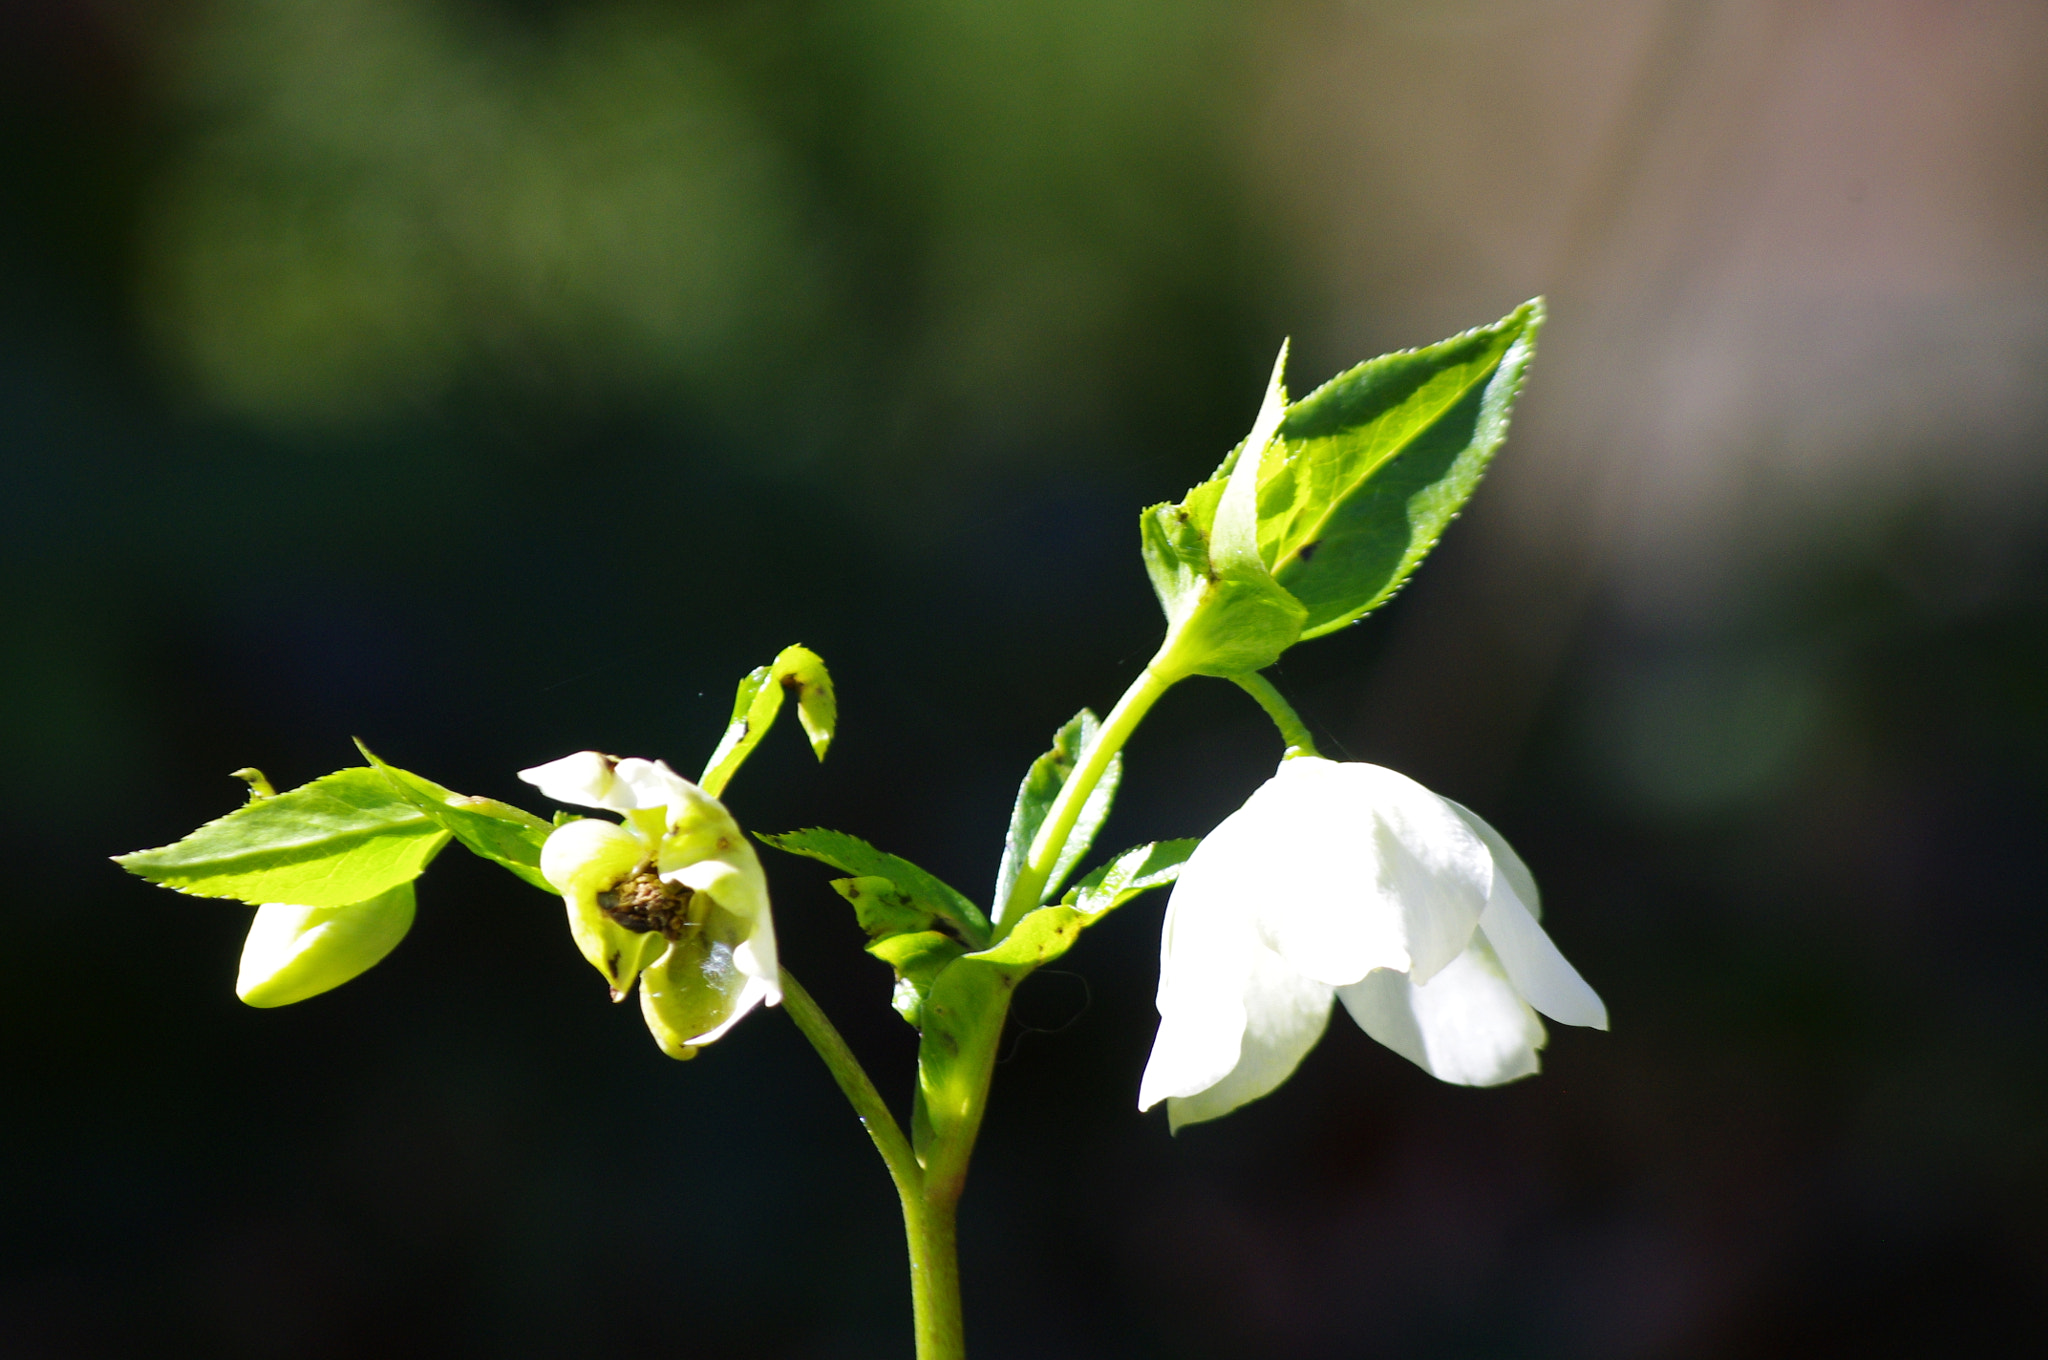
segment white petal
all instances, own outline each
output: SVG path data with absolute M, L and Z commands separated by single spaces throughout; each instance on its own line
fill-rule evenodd
M 1540 1020 L 1514 990 L 1484 940 L 1476 937 L 1471 947 L 1423 986 L 1400 974 L 1381 970 L 1337 992 L 1356 1021 L 1370 1036 L 1446 1082 L 1476 1086 L 1494 1086 L 1538 1071 L 1537 1051 L 1547 1039 Z
M 1191 867 L 1206 856 L 1213 873 L 1183 874 L 1171 892 L 1162 932 L 1160 981 L 1156 1000 L 1163 1020 L 1141 1084 L 1140 1109 L 1147 1109 L 1168 1097 L 1189 1095 L 1221 1081 L 1237 1063 L 1246 1022 L 1244 999 L 1255 954 L 1262 952 L 1245 906 L 1235 893 L 1228 839 L 1211 852 L 1212 835 L 1189 858 Z
M 1268 882 L 1257 899 L 1260 922 L 1266 941 L 1305 975 L 1336 986 L 1356 982 L 1374 968 L 1399 969 L 1425 981 L 1464 950 L 1476 926 L 1492 879 L 1491 856 L 1474 832 L 1442 799 L 1411 779 L 1380 766 L 1305 758 L 1288 761 L 1260 793 L 1262 819 L 1275 828 Z
M 616 778 L 632 800 L 629 807 L 642 809 L 667 807 L 676 803 L 689 801 L 692 795 L 706 797 L 698 787 L 683 778 L 663 761 L 651 761 L 640 758 L 628 758 L 617 762 Z
M 652 847 L 626 827 L 602 819 L 584 818 L 555 827 L 542 846 L 539 866 L 543 875 L 559 892 L 571 893 L 583 886 L 586 879 L 598 885 L 588 888 L 592 893 L 612 885 L 648 857 Z
M 1163 1100 L 1195 1094 L 1222 1082 L 1236 1066 L 1241 1055 L 1247 1020 L 1240 999 L 1233 998 L 1208 1008 L 1191 1006 L 1164 1014 L 1141 1083 L 1138 1108 L 1145 1111 Z
M 619 784 L 611 758 L 595 751 L 584 751 L 518 772 L 519 778 L 538 787 L 545 796 L 558 803 L 623 812 L 637 805 L 630 791 Z
M 1481 919 L 1480 928 L 1516 989 L 1536 1010 L 1562 1023 L 1607 1030 L 1608 1020 L 1605 1004 L 1561 953 L 1503 878 L 1496 881 L 1495 893 Z
M 1493 858 L 1496 880 L 1504 875 L 1515 895 L 1532 916 L 1540 920 L 1542 914 L 1539 888 L 1533 875 L 1519 855 L 1499 832 L 1473 811 L 1446 797 L 1444 802 L 1460 815 L 1484 842 Z
M 1207 1088 L 1168 1099 L 1170 1129 L 1216 1118 L 1271 1092 L 1288 1078 L 1326 1030 L 1334 990 L 1327 985 L 1303 977 L 1278 955 L 1261 949 L 1244 1000 L 1245 1022 L 1238 1059 L 1225 1076 Z
M 769 1005 L 779 1005 L 781 998 L 776 940 L 764 877 L 750 847 L 741 844 L 735 852 L 741 863 L 706 859 L 663 875 L 665 879 L 710 895 L 733 935 L 732 956 L 735 968 L 766 985 L 764 997 Z

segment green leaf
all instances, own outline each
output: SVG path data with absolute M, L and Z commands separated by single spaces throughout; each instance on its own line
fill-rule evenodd
M 1064 895 L 1062 903 L 1092 918 L 1100 917 L 1141 893 L 1169 885 L 1176 880 L 1185 861 L 1199 844 L 1199 839 L 1191 838 L 1151 843 L 1124 852 L 1085 877 Z
M 235 898 L 254 903 L 281 902 L 313 907 L 346 906 L 374 897 L 415 878 L 448 841 L 449 833 L 410 802 L 378 770 L 358 767 L 341 770 L 274 797 L 258 797 L 171 845 L 115 857 L 124 868 L 152 882 L 197 896 Z
M 1346 626 L 1386 601 L 1414 570 L 1473 491 L 1508 429 L 1509 413 L 1530 362 L 1544 313 L 1540 299 L 1525 304 L 1499 322 L 1430 346 L 1382 356 L 1355 367 L 1288 408 L 1274 451 L 1265 461 L 1258 484 L 1259 552 L 1280 585 L 1307 608 L 1300 635 L 1304 640 Z
M 807 648 L 796 645 L 785 648 L 770 665 L 754 669 L 740 682 L 728 727 L 714 751 L 698 783 L 716 797 L 762 739 L 779 715 L 786 693 L 796 694 L 799 719 L 817 759 L 823 761 L 836 730 L 836 699 L 830 675 L 821 659 Z
M 930 931 L 934 919 L 932 913 L 919 909 L 911 895 L 898 889 L 893 881 L 883 877 L 855 877 L 831 881 L 830 886 L 852 905 L 861 928 L 872 938 L 877 939 L 908 933 Z
M 1085 708 L 1057 732 L 1052 749 L 1035 760 L 1020 785 L 1008 831 L 993 901 L 999 905 L 1007 902 L 1016 878 L 1028 859 L 1030 848 L 1050 807 L 1101 725 L 1093 712 Z M 1085 803 L 1041 896 L 1041 902 L 1055 895 L 1064 879 L 1088 849 L 1111 808 L 1122 771 L 1121 753 L 1114 757 Z
M 1145 845 L 1126 851 L 1076 884 L 1060 905 L 1039 907 L 1024 916 L 1005 939 L 984 951 L 959 955 L 923 985 L 920 1010 L 919 1087 L 913 1115 L 913 1142 L 921 1159 L 934 1142 L 957 1133 L 985 1094 L 974 1089 L 977 1079 L 986 1079 L 989 1052 L 999 1040 L 1010 995 L 1029 973 L 1066 953 L 1082 931 L 1140 893 L 1172 883 L 1198 841 L 1178 840 Z
M 964 952 L 961 944 L 951 936 L 938 931 L 921 931 L 897 934 L 878 939 L 868 946 L 868 952 L 888 963 L 894 969 L 897 980 L 891 1004 L 912 1027 L 921 1027 L 923 1003 L 932 983 L 941 972 Z
M 880 850 L 853 835 L 819 828 L 808 828 L 778 835 L 755 832 L 759 840 L 776 848 L 814 859 L 858 877 L 877 877 L 889 880 L 895 889 L 906 895 L 916 908 L 950 924 L 965 942 L 978 946 L 987 943 L 990 930 L 987 918 L 969 898 L 909 861 Z
M 454 836 L 464 846 L 482 858 L 501 865 L 530 884 L 552 894 L 557 891 L 539 871 L 541 847 L 552 830 L 551 824 L 514 806 L 492 799 L 457 794 L 423 777 L 387 764 L 357 739 L 358 749 L 405 800 Z
M 912 1147 L 921 1162 L 928 1162 L 935 1146 L 955 1140 L 982 1107 L 1010 996 L 1025 971 L 964 957 L 943 968 L 929 984 L 921 1002 L 917 1092 L 912 1111 Z

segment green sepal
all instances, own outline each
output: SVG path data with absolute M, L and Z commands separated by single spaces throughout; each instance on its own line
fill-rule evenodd
M 341 906 L 315 907 L 273 902 L 258 907 L 244 943 L 236 985 L 237 996 L 251 1007 L 270 1008 L 297 1003 L 354 979 L 382 960 L 408 933 L 416 914 L 415 888 L 409 880 L 367 900 Z
M 171 845 L 115 857 L 115 863 L 149 881 L 196 896 L 236 898 L 253 903 L 283 902 L 312 907 L 339 907 L 361 902 L 413 880 L 448 842 L 450 833 L 406 799 L 381 772 L 352 766 L 284 793 L 256 798 Z
M 457 794 L 425 778 L 387 764 L 357 739 L 357 748 L 408 802 L 453 835 L 457 841 L 480 857 L 504 867 L 533 886 L 550 893 L 558 893 L 539 870 L 541 848 L 553 828 L 549 822 L 512 805 L 494 799 Z
M 989 1055 L 1000 1036 L 1010 994 L 1032 971 L 1064 954 L 1084 929 L 1140 893 L 1172 883 L 1198 841 L 1178 840 L 1144 845 L 1122 853 L 1075 885 L 1059 905 L 1040 907 L 1024 915 L 1004 940 L 984 951 L 960 955 L 925 985 L 920 1014 L 919 1081 L 912 1121 L 913 1146 L 921 1160 L 936 1142 L 948 1138 L 970 1118 L 985 1092 L 974 1089 L 977 1078 L 986 1083 Z
M 1545 312 L 1537 298 L 1495 323 L 1426 347 L 1385 355 L 1350 369 L 1289 408 L 1258 481 L 1259 554 L 1280 584 L 1307 609 L 1300 636 L 1306 640 L 1349 625 L 1390 598 L 1425 557 L 1474 490 L 1508 429 L 1510 410 L 1522 384 Z
M 936 931 L 918 931 L 891 935 L 877 939 L 868 946 L 868 952 L 891 966 L 897 978 L 891 1005 L 913 1027 L 921 1027 L 923 1002 L 933 980 L 964 952 L 962 945 L 950 935 Z
M 808 828 L 781 834 L 754 833 L 760 841 L 780 850 L 811 858 L 855 876 L 885 878 L 918 909 L 947 923 L 964 942 L 980 948 L 990 939 L 990 925 L 985 915 L 970 899 L 919 867 L 849 834 L 820 828 Z
M 825 758 L 836 729 L 836 697 L 831 679 L 823 660 L 804 646 L 793 645 L 784 649 L 768 666 L 756 668 L 740 681 L 728 727 L 710 758 L 698 783 L 716 798 L 772 726 L 781 709 L 786 692 L 797 695 L 799 721 L 819 762 Z
M 1020 785 L 1011 818 L 993 900 L 999 909 L 1007 903 L 1016 879 L 1026 862 L 1033 842 L 1050 807 L 1101 725 L 1093 712 L 1085 708 L 1058 731 L 1051 749 L 1034 761 Z M 1113 758 L 1085 803 L 1040 897 L 1041 902 L 1055 895 L 1064 879 L 1088 849 L 1111 808 L 1121 776 L 1121 752 Z

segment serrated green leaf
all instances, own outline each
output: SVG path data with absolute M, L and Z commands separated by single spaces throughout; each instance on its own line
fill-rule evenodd
M 358 740 L 356 744 L 365 758 L 388 779 L 400 795 L 480 857 L 501 865 L 536 888 L 552 893 L 557 891 L 539 871 L 540 849 L 553 828 L 550 823 L 519 808 L 494 799 L 457 794 L 421 776 L 387 764 Z
M 740 681 L 728 726 L 698 783 L 717 797 L 766 734 L 780 712 L 786 694 L 794 693 L 798 702 L 798 717 L 817 759 L 823 761 L 836 730 L 836 698 L 830 675 L 821 658 L 805 647 L 793 645 L 784 649 L 768 666 L 756 668 Z
M 963 940 L 977 946 L 988 942 L 990 928 L 986 916 L 969 898 L 915 865 L 849 834 L 820 828 L 809 828 L 781 834 L 755 833 L 758 839 L 773 847 L 820 861 L 855 876 L 886 878 L 918 907 L 954 927 Z
M 1094 712 L 1084 709 L 1057 732 L 1052 748 L 1033 762 L 1019 788 L 1008 830 L 993 902 L 1004 905 L 1049 809 L 1100 726 Z M 1110 811 L 1121 776 L 1122 764 L 1120 752 L 1110 763 L 1086 802 L 1039 900 L 1043 901 L 1055 895 L 1068 873 L 1091 846 L 1094 837 Z
M 911 895 L 898 889 L 891 879 L 877 876 L 833 880 L 829 885 L 854 907 L 858 923 L 871 938 L 878 939 L 900 934 L 929 931 L 933 923 L 933 914 L 919 908 Z
M 1064 895 L 1062 903 L 1091 918 L 1098 918 L 1141 893 L 1172 884 L 1200 839 L 1190 838 L 1151 843 L 1123 852 L 1085 877 Z
M 1507 431 L 1510 409 L 1522 383 L 1543 317 L 1541 299 L 1525 304 L 1499 322 L 1427 347 L 1382 356 L 1350 369 L 1289 408 L 1258 484 L 1259 548 L 1276 581 L 1307 609 L 1300 636 L 1305 640 L 1344 627 L 1386 601 L 1412 573 L 1471 494 Z
M 376 769 L 356 767 L 338 771 L 280 795 L 256 798 L 171 845 L 115 857 L 124 868 L 152 882 L 198 896 L 236 898 L 253 903 L 283 902 L 312 907 L 346 906 L 376 896 L 415 878 L 449 840 L 449 833 L 410 802 Z
M 934 979 L 964 952 L 962 945 L 951 936 L 935 931 L 920 931 L 891 935 L 876 940 L 867 947 L 869 953 L 889 964 L 896 974 L 896 983 L 891 1005 L 913 1027 L 920 1027 L 923 1002 Z

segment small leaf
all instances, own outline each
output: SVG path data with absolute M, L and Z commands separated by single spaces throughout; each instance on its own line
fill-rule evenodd
M 910 895 L 896 888 L 892 880 L 877 875 L 834 880 L 829 885 L 853 906 L 860 926 L 871 938 L 878 939 L 908 933 L 929 931 L 933 923 L 933 913 L 919 909 Z
M 985 1098 L 995 1044 L 999 1043 L 1009 1000 L 1021 971 L 964 957 L 943 968 L 929 984 L 921 1004 L 917 1091 L 912 1110 L 912 1148 L 923 1163 L 937 1144 L 954 1139 L 972 1119 Z
M 375 769 L 358 767 L 341 770 L 279 795 L 256 798 L 171 845 L 116 857 L 116 863 L 147 880 L 197 896 L 238 898 L 252 903 L 283 902 L 312 907 L 343 907 L 374 897 L 415 878 L 448 841 L 450 834 L 406 799 Z
M 1274 452 L 1265 459 L 1258 485 L 1260 554 L 1281 586 L 1307 608 L 1300 637 L 1307 639 L 1344 627 L 1386 601 L 1412 573 L 1471 494 L 1508 428 L 1509 414 L 1533 353 L 1543 314 L 1541 299 L 1525 304 L 1499 322 L 1423 348 L 1386 355 L 1355 367 L 1288 408 Z
M 912 1027 L 920 1027 L 923 1002 L 933 979 L 963 953 L 963 947 L 953 937 L 937 931 L 922 931 L 892 935 L 878 939 L 868 946 L 868 952 L 890 965 L 898 978 L 891 1004 Z
M 388 765 L 358 740 L 358 749 L 404 798 L 480 857 L 503 866 L 532 885 L 552 894 L 557 891 L 539 871 L 540 850 L 553 827 L 538 817 L 495 799 L 459 795 L 419 775 Z
M 1152 843 L 1127 850 L 1087 876 L 1066 893 L 1061 903 L 1096 919 L 1141 893 L 1172 884 L 1200 839 L 1190 838 Z
M 755 833 L 762 842 L 784 851 L 815 859 L 855 876 L 886 878 L 918 908 L 950 924 L 965 942 L 978 946 L 988 942 L 990 925 L 980 909 L 960 892 L 908 861 L 880 850 L 853 835 L 819 828 L 808 828 L 778 835 Z
M 1051 749 L 1034 761 L 1020 785 L 1008 831 L 993 901 L 999 910 L 1006 904 L 1048 810 L 1101 725 L 1093 712 L 1085 708 L 1058 731 Z M 1054 896 L 1070 870 L 1086 853 L 1112 805 L 1121 774 L 1122 765 L 1120 752 L 1111 762 L 1085 804 L 1041 896 L 1041 902 Z
M 798 702 L 798 717 L 817 759 L 823 761 L 836 730 L 836 699 L 830 675 L 820 657 L 806 648 L 795 645 L 785 648 L 770 665 L 752 670 L 739 684 L 728 728 L 710 758 L 698 784 L 716 797 L 764 737 L 781 710 L 785 694 L 794 693 Z
M 970 1116 L 982 1094 L 972 1089 L 977 1073 L 986 1075 L 988 1049 L 999 1040 L 1010 994 L 1032 971 L 1062 956 L 1085 929 L 1137 894 L 1172 882 L 1198 841 L 1179 840 L 1149 844 L 1122 853 L 1075 885 L 1061 905 L 1039 907 L 1025 915 L 1005 939 L 984 951 L 959 955 L 923 986 L 920 1011 L 919 1088 L 913 1115 L 913 1140 L 920 1159 L 938 1139 L 953 1135 Z M 876 944 L 869 951 L 880 954 L 884 946 Z

